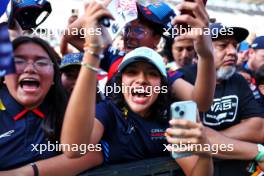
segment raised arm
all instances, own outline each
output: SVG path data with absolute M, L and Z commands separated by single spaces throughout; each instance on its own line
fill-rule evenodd
M 105 46 L 107 41 L 105 41 L 105 31 L 101 30 L 103 35 L 86 35 L 85 40 L 85 52 L 83 60 L 83 65 L 81 69 L 74 89 L 71 95 L 66 112 L 62 131 L 61 142 L 65 144 L 89 144 L 94 136 L 98 134 L 99 138 L 102 134 L 103 127 L 100 128 L 94 127 L 95 125 L 100 126 L 101 124 L 95 120 L 96 89 L 97 75 L 97 69 L 100 63 L 100 57 L 99 57 L 102 53 L 104 48 L 101 46 Z M 88 31 L 94 29 L 99 28 L 98 20 L 103 17 L 107 17 L 112 18 L 112 16 L 109 12 L 104 6 L 105 5 L 95 2 L 91 2 L 87 7 L 85 12 L 86 18 L 84 18 L 84 28 Z M 79 156 L 78 152 L 69 151 L 65 151 L 65 154 L 69 156 Z M 92 141 L 98 142 L 97 139 Z
M 197 54 L 198 58 L 198 63 L 197 78 L 194 87 L 182 79 L 179 79 L 174 82 L 172 86 L 172 91 L 177 98 L 184 100 L 192 99 L 196 102 L 200 111 L 207 111 L 211 104 L 213 99 L 216 79 L 215 74 L 214 60 L 211 36 L 208 33 L 209 18 L 206 11 L 204 6 L 202 0 L 197 0 L 194 2 L 182 2 L 176 7 L 180 10 L 191 10 L 194 15 L 194 17 L 185 14 L 185 15 L 176 16 L 173 20 L 173 24 L 182 23 L 186 23 L 192 27 L 191 31 L 187 34 L 182 34 L 177 37 L 176 36 L 176 40 L 191 39 L 193 40 L 195 50 Z

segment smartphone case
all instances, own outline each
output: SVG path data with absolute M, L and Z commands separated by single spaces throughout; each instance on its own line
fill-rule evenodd
M 193 101 L 178 101 L 180 102 L 176 102 L 172 104 L 171 105 L 171 116 L 172 120 L 174 117 L 175 119 L 179 118 L 183 118 L 191 121 L 196 122 L 197 106 L 197 104 Z M 172 152 L 171 154 L 174 159 L 179 158 L 186 157 L 192 155 L 190 152 L 182 153 Z

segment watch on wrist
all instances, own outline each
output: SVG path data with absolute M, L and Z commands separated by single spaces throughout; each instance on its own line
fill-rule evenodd
M 264 156 L 264 146 L 261 144 L 256 145 L 258 146 L 258 153 L 255 158 L 256 161 L 259 162 L 263 160 Z

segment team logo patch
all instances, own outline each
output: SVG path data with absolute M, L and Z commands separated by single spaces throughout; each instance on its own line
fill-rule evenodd
M 151 129 L 150 136 L 152 141 L 153 140 L 161 140 L 165 139 L 165 129 L 161 129 L 157 128 L 158 129 Z
M 203 122 L 205 125 L 212 126 L 216 126 L 226 122 L 233 122 L 235 119 L 237 114 L 238 104 L 238 97 L 235 95 L 231 95 L 229 96 L 225 96 L 221 98 L 217 99 L 214 99 L 213 103 L 209 111 L 205 113 L 203 113 Z

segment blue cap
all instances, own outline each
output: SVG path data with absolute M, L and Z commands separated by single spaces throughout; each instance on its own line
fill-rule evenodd
M 228 37 L 234 37 L 235 40 L 239 43 L 246 39 L 246 38 L 249 34 L 248 30 L 244 28 L 240 27 L 227 27 L 225 26 L 221 23 L 211 23 L 209 27 L 210 27 L 211 36 L 213 41 L 216 40 Z
M 79 52 L 81 53 L 71 53 L 67 54 L 63 57 L 60 65 L 60 69 L 62 69 L 69 66 L 76 65 L 81 65 L 82 60 L 83 56 L 83 53 Z
M 249 43 L 245 42 L 247 41 L 242 41 L 239 46 L 238 49 L 238 51 L 246 51 L 250 48 Z
M 156 3 L 152 3 L 147 6 L 146 7 L 141 5 L 138 2 L 137 5 L 139 15 L 141 15 L 147 20 L 155 24 L 157 24 L 157 28 L 161 28 L 163 31 L 163 28 L 169 29 L 172 28 L 171 21 L 172 18 L 176 15 L 173 9 L 167 4 L 163 2 L 154 2 Z
M 160 54 L 157 53 L 157 52 L 150 48 L 146 47 L 140 47 L 133 50 L 126 54 L 119 66 L 118 69 L 119 72 L 121 72 L 129 65 L 135 62 L 139 62 L 140 61 L 146 62 L 154 66 L 160 73 L 160 74 L 166 78 L 167 76 L 165 62 L 164 64 L 163 59 Z
M 264 36 L 258 36 L 260 37 L 256 37 L 252 44 L 252 47 L 254 50 L 259 49 L 264 49 Z

